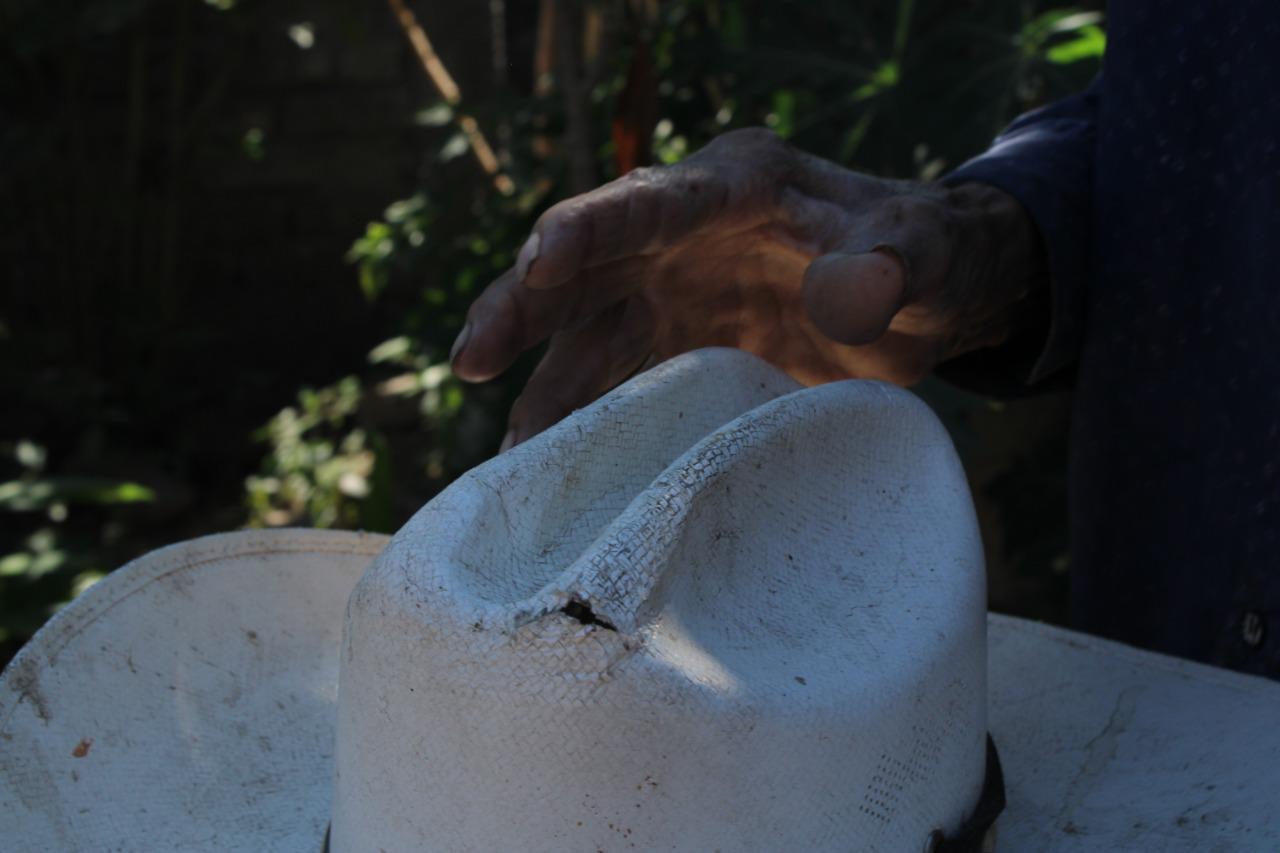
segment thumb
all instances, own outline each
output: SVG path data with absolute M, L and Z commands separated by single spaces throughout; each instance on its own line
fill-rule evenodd
M 833 252 L 818 257 L 807 268 L 803 278 L 802 293 L 806 311 L 810 319 L 825 336 L 839 343 L 850 345 L 870 344 L 880 338 L 887 330 L 893 318 L 905 303 L 907 287 L 905 264 L 894 251 L 885 246 L 866 253 Z

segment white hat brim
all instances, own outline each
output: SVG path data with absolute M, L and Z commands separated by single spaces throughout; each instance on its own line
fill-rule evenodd
M 346 532 L 275 530 L 209 536 L 156 551 L 113 573 L 59 613 L 15 658 L 0 681 L 0 846 L 11 853 L 94 850 L 319 852 L 330 812 L 338 660 L 345 602 L 364 568 L 383 547 L 388 537 Z
M 1004 766 L 1008 804 L 998 823 L 998 850 L 1070 853 L 1126 851 L 1177 853 L 1280 851 L 1280 683 L 1141 650 L 1126 645 L 1025 620 L 991 614 L 988 624 L 989 681 L 988 720 Z
M 155 552 L 114 573 L 66 608 L 29 643 L 0 678 L 0 838 L 12 853 L 58 850 L 320 851 L 330 811 L 338 653 L 346 600 L 366 565 L 389 541 L 380 535 L 317 531 L 250 531 L 202 538 Z M 998 823 L 998 851 L 1122 851 L 1280 850 L 1280 725 L 1280 684 L 1149 653 L 1024 620 L 990 617 L 990 725 L 1003 759 L 1009 803 Z

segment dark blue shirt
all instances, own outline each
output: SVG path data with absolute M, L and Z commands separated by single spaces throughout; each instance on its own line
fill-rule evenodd
M 1150 648 L 1280 678 L 1280 4 L 1273 0 L 1193 1 L 1119 0 L 1110 4 L 1104 71 L 1087 92 L 1019 118 L 983 155 L 951 174 L 947 182 L 978 181 L 1000 187 L 1022 201 L 1039 227 L 1050 264 L 1052 324 L 1028 380 L 1036 384 L 1075 372 L 1071 462 L 1072 610 L 1078 628 Z

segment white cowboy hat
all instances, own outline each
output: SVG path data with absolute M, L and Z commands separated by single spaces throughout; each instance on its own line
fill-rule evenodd
M 974 843 L 973 812 L 990 818 L 986 729 L 1001 747 L 1009 804 L 999 823 L 999 850 L 1271 850 L 1280 845 L 1275 792 L 1280 789 L 1280 685 L 1004 617 L 985 619 L 980 552 L 963 475 L 941 427 L 911 395 L 876 383 L 838 383 L 803 391 L 770 367 L 734 351 L 701 351 L 656 368 L 528 443 L 471 472 L 416 515 L 394 539 L 312 531 L 248 532 L 207 538 L 161 550 L 114 573 L 56 616 L 0 676 L 0 837 L 4 850 L 321 850 L 331 820 L 334 853 L 371 850 L 922 850 Z

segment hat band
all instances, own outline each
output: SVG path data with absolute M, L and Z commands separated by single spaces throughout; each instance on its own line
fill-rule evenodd
M 926 846 L 926 853 L 987 853 L 994 848 L 986 843 L 994 839 L 993 825 L 1006 805 L 1006 795 L 1003 774 L 997 750 L 993 740 L 988 733 L 986 767 L 983 786 L 978 802 L 973 812 L 953 837 L 947 837 L 939 831 L 935 833 L 932 842 Z
M 983 787 L 974 811 L 953 837 L 948 838 L 940 831 L 932 832 L 924 853 L 988 853 L 993 847 L 984 845 L 992 836 L 991 830 L 997 818 L 1006 806 L 1006 796 L 1002 770 L 998 754 L 993 739 L 987 734 L 987 753 Z M 327 828 L 320 853 L 330 853 L 331 824 Z

